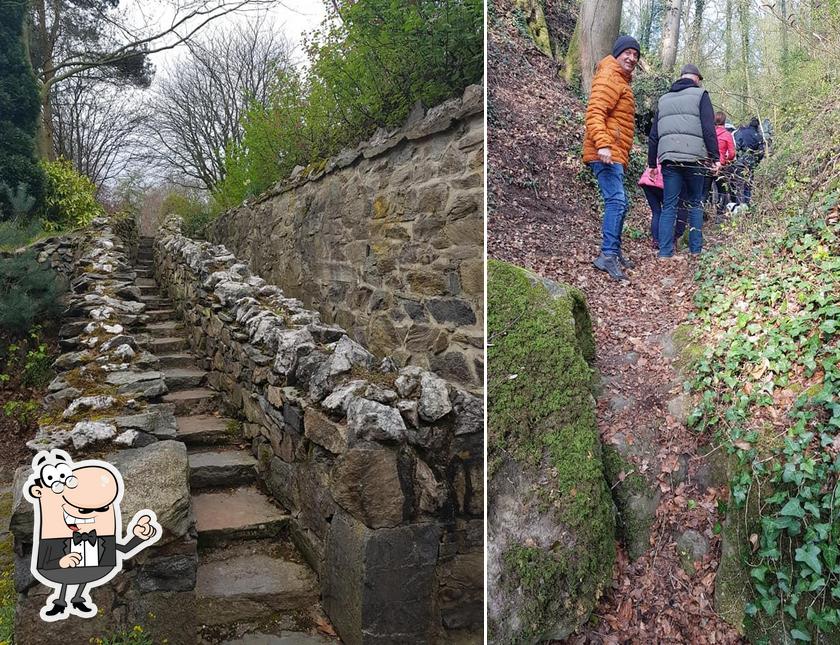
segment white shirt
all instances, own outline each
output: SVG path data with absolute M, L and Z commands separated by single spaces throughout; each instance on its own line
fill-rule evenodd
M 98 566 L 99 562 L 99 552 L 98 539 L 92 546 L 87 539 L 84 539 L 81 543 L 74 544 L 71 537 L 71 553 L 78 553 L 83 557 L 77 566 Z

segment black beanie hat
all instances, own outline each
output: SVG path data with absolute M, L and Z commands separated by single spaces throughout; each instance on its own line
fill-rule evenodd
M 623 35 L 618 37 L 613 47 L 612 52 L 613 57 L 617 58 L 621 53 L 627 49 L 634 49 L 640 54 L 640 46 L 637 40 L 631 36 L 627 35 Z

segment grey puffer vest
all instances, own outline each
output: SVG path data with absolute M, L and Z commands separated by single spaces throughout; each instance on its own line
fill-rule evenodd
M 700 102 L 705 90 L 698 87 L 689 87 L 677 92 L 669 92 L 661 97 L 658 104 L 659 116 L 657 127 L 659 136 L 657 154 L 659 161 L 688 162 L 696 162 L 709 156 L 704 142 L 700 114 Z

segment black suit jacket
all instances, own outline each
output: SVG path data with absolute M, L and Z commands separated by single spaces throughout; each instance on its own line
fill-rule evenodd
M 59 560 L 65 555 L 71 552 L 72 538 L 39 539 L 38 550 L 37 569 L 60 569 Z M 97 543 L 99 551 L 99 566 L 108 567 L 116 567 L 116 551 L 123 553 L 131 551 L 143 541 L 140 537 L 134 537 L 125 545 L 118 544 L 114 535 L 108 536 L 97 536 Z

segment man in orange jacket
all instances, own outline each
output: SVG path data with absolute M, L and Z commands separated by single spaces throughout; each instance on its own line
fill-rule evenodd
M 634 38 L 624 35 L 616 39 L 612 52 L 598 63 L 593 81 L 585 118 L 585 133 L 583 149 L 583 161 L 589 165 L 596 177 L 604 204 L 601 254 L 593 263 L 595 267 L 606 272 L 615 280 L 628 279 L 622 268 L 633 268 L 633 263 L 624 257 L 621 251 L 621 236 L 624 218 L 629 207 L 623 184 L 625 167 L 628 163 L 630 150 L 633 142 L 635 125 L 635 101 L 631 86 L 632 74 L 639 60 L 640 46 Z

